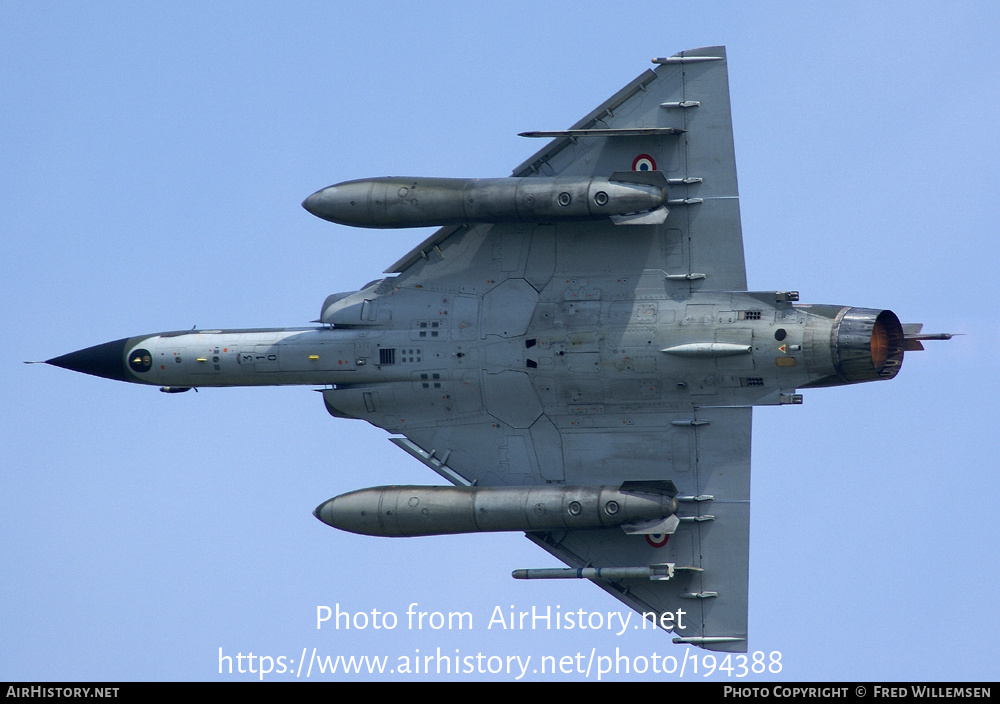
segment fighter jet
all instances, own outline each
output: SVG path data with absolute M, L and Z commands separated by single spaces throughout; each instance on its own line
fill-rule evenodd
M 327 296 L 315 325 L 300 328 L 189 330 L 124 338 L 50 359 L 47 364 L 176 393 L 199 387 L 294 385 L 320 387 L 327 411 L 337 418 L 361 419 L 390 432 L 393 443 L 445 479 L 446 485 L 363 488 L 321 503 L 314 513 L 323 523 L 355 533 L 399 537 L 487 531 L 519 531 L 567 565 L 565 569 L 517 569 L 516 579 L 587 578 L 673 635 L 673 641 L 719 651 L 747 652 L 747 631 L 751 407 L 802 403 L 801 389 L 893 379 L 899 372 L 905 353 L 922 349 L 921 341 L 951 336 L 921 334 L 920 324 L 903 325 L 891 310 L 800 303 L 795 291 L 747 291 L 725 49 L 711 46 L 664 57 L 567 130 L 524 132 L 525 137 L 550 140 L 506 178 L 473 179 L 378 177 L 336 184 L 310 195 L 302 205 L 313 215 L 343 225 L 377 228 L 442 226 L 364 289 Z

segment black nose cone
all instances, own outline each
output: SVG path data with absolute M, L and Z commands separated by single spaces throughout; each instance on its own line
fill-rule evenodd
M 47 360 L 46 363 L 66 369 L 105 378 L 123 381 L 129 381 L 126 371 L 124 356 L 129 338 L 124 338 L 119 340 L 105 343 L 80 350 Z

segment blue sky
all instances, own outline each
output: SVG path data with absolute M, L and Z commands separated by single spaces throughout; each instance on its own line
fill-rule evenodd
M 430 654 L 528 657 L 625 654 L 630 659 L 685 655 L 663 632 L 487 629 L 493 610 L 625 611 L 592 584 L 514 582 L 510 570 L 554 563 L 519 534 L 384 540 L 339 533 L 316 521 L 310 511 L 331 496 L 369 485 L 436 482 L 438 478 L 361 421 L 333 420 L 308 388 L 206 390 L 181 396 L 23 363 L 134 334 L 198 327 L 296 326 L 315 319 L 326 294 L 361 287 L 430 232 L 352 230 L 315 219 L 298 206 L 315 189 L 346 179 L 381 175 L 504 176 L 539 146 L 516 132 L 567 127 L 651 64 L 649 58 L 705 45 L 727 44 L 749 287 L 801 291 L 802 301 L 892 308 L 903 321 L 967 335 L 910 356 L 893 382 L 805 392 L 804 406 L 758 409 L 754 416 L 749 648 L 782 654 L 780 678 L 798 680 L 996 679 L 991 656 L 1000 615 L 990 598 L 997 582 L 998 326 L 989 306 L 997 284 L 1000 9 L 995 3 L 620 3 L 614 8 L 564 3 L 509 3 L 490 8 L 461 3 L 139 3 L 0 3 L 0 292 L 5 300 L 0 491 L 0 674 L 12 680 L 232 680 L 257 676 L 219 674 L 219 655 L 268 655 L 298 662 L 304 649 L 324 655 L 410 657 Z M 318 605 L 352 612 L 394 612 L 397 629 L 315 629 Z M 426 612 L 470 611 L 474 629 L 408 629 L 405 614 L 412 602 Z M 462 679 L 514 679 L 505 673 L 463 674 Z M 386 679 L 457 679 L 420 672 Z M 648 672 L 606 678 L 674 679 Z M 588 679 L 575 672 L 528 679 Z

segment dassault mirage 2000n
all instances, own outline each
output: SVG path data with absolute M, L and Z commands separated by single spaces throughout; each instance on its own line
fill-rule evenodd
M 195 387 L 299 384 L 321 387 L 326 408 L 334 417 L 362 419 L 393 434 L 391 441 L 445 479 L 449 485 L 373 487 L 332 498 L 314 510 L 320 521 L 351 532 L 382 536 L 414 536 L 483 531 L 520 531 L 569 567 L 515 570 L 515 578 L 586 578 L 687 643 L 718 651 L 746 652 L 752 406 L 802 403 L 798 389 L 892 379 L 899 371 L 905 352 L 949 335 L 921 335 L 920 325 L 903 325 L 890 310 L 799 303 L 796 291 L 747 291 L 736 176 L 725 48 L 712 46 L 654 60 L 655 69 L 647 70 L 569 129 L 523 134 L 552 140 L 504 179 L 380 177 L 335 184 L 306 198 L 308 212 L 335 223 L 376 228 L 443 226 L 361 291 L 333 294 L 324 301 L 317 326 L 291 329 L 191 330 L 125 338 L 50 359 L 49 365 L 176 392 Z

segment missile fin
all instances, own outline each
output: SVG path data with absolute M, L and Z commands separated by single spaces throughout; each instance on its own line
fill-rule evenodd
M 635 481 L 625 481 L 620 485 L 619 490 L 623 492 L 632 493 L 664 494 L 670 497 L 675 497 L 677 493 L 676 485 L 670 480 L 639 480 Z
M 680 519 L 675 515 L 671 515 L 664 519 L 660 520 L 654 520 L 622 525 L 622 529 L 629 535 L 647 535 L 664 534 L 669 535 L 673 534 L 680 523 Z
M 610 218 L 615 225 L 659 225 L 666 221 L 669 211 L 664 205 L 654 210 L 643 213 L 624 215 L 611 215 Z
M 668 181 L 661 171 L 618 171 L 612 173 L 608 180 L 613 182 L 632 183 L 647 185 L 665 189 L 668 185 Z

